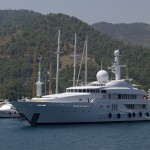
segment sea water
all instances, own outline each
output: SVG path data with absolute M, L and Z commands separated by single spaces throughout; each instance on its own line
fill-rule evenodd
M 111 123 L 89 124 L 70 124 L 62 125 L 30 126 L 27 121 L 22 121 L 19 119 L 0 119 L 0 150 L 150 150 L 150 122 L 137 122 L 115 123 Z

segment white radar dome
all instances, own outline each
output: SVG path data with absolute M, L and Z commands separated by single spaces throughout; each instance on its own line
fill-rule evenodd
M 119 49 L 118 49 L 114 51 L 114 56 L 119 56 Z
M 101 83 L 107 83 L 109 78 L 109 76 L 107 72 L 108 71 L 102 70 L 100 70 L 96 75 L 97 81 Z

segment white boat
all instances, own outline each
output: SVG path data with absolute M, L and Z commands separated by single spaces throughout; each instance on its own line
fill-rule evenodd
M 83 86 L 76 86 L 67 88 L 65 93 L 48 95 L 42 96 L 37 83 L 37 97 L 33 98 L 29 101 L 11 101 L 11 102 L 17 110 L 21 116 L 25 117 L 28 122 L 32 125 L 43 124 L 78 123 L 90 123 L 113 122 L 119 122 L 130 121 L 128 122 L 137 121 L 150 121 L 150 100 L 147 99 L 147 93 L 144 91 L 134 87 L 128 80 L 124 79 L 120 79 L 120 70 L 121 66 L 119 63 L 120 55 L 118 49 L 114 53 L 115 60 L 114 64 L 111 68 L 115 75 L 115 80 L 109 81 L 108 73 L 104 70 L 100 70 L 97 74 L 97 81 L 88 84 Z M 40 74 L 38 82 L 41 86 Z
M 0 108 L 0 118 L 18 118 L 19 116 L 19 114 L 12 104 L 11 104 L 8 102 L 2 102 Z
M 5 104 L 7 103 L 5 101 L 1 101 L 0 103 L 0 107 Z
M 109 74 L 104 70 L 99 70 L 96 76 L 98 80 L 87 84 L 87 77 L 85 77 L 85 85 L 81 86 L 75 86 L 75 75 L 73 78 L 73 87 L 66 88 L 66 92 L 58 94 L 58 72 L 59 58 L 60 30 L 59 32 L 57 58 L 56 88 L 56 94 L 46 95 L 42 95 L 42 86 L 43 82 L 41 80 L 41 66 L 39 62 L 38 80 L 36 84 L 36 97 L 29 100 L 21 100 L 11 101 L 11 104 L 16 108 L 20 115 L 20 116 L 25 118 L 31 125 L 46 124 L 76 123 L 91 123 L 114 122 L 119 122 L 130 121 L 128 122 L 137 121 L 150 121 L 150 100 L 148 100 L 146 92 L 137 88 L 130 83 L 129 80 L 121 79 L 121 74 L 120 72 L 122 65 L 119 64 L 120 59 L 120 55 L 119 50 L 115 50 L 114 55 L 114 64 L 110 68 L 115 75 L 115 80 L 109 80 Z M 75 60 L 74 62 L 74 76 L 75 74 Z M 87 58 L 87 56 L 87 45 L 85 54 Z M 87 74 L 87 71 L 84 72 Z

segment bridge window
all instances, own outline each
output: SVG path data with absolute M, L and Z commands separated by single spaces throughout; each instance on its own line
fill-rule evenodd
M 131 94 L 118 94 L 118 99 L 136 99 L 137 97 L 137 95 Z

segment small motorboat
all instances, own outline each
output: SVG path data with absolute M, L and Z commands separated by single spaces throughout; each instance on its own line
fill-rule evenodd
M 2 104 L 4 105 L 0 105 L 0 118 L 16 118 L 20 117 L 20 116 L 17 111 L 15 107 L 11 104 L 9 102 L 5 102 L 5 103 Z

